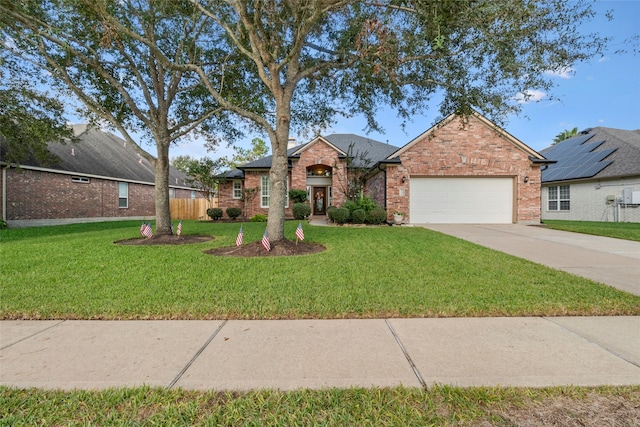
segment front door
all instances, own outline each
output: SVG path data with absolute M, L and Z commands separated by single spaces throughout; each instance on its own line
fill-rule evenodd
M 313 211 L 314 215 L 326 215 L 326 187 L 313 187 L 312 195 Z

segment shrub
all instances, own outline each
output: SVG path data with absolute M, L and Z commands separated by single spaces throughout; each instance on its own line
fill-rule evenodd
M 362 209 L 367 213 L 371 212 L 373 209 L 378 208 L 377 204 L 374 200 L 367 196 L 363 196 L 358 199 L 357 203 L 358 207 Z
M 377 225 L 381 224 L 386 221 L 387 216 L 387 212 L 383 209 L 378 207 L 371 210 L 367 216 L 367 222 L 371 224 Z
M 250 218 L 251 223 L 252 222 L 267 222 L 267 216 L 263 214 L 257 214 Z
M 343 224 L 349 221 L 350 214 L 348 209 L 341 207 L 342 208 L 337 208 L 333 213 L 334 221 L 338 224 Z
M 226 212 L 229 217 L 234 220 L 242 214 L 242 210 L 239 208 L 235 207 L 231 207 L 226 209 Z
M 337 208 L 337 207 L 332 205 L 328 207 L 326 211 L 328 218 L 331 222 L 335 222 L 335 220 L 333 216 L 333 214 Z
M 341 207 L 346 209 L 349 210 L 350 213 L 359 208 L 357 202 L 350 200 L 348 200 L 344 202 Z
M 310 215 L 311 213 L 311 207 L 309 204 L 303 203 L 295 203 L 293 206 L 293 214 L 294 218 L 299 220 L 304 219 Z
M 307 192 L 306 190 L 296 189 L 291 189 L 289 192 L 289 197 L 295 205 L 295 203 L 304 203 L 307 199 Z
M 218 208 L 208 208 L 206 212 L 209 217 L 213 220 L 216 220 L 221 218 L 223 214 L 223 213 L 222 209 Z
M 351 213 L 350 219 L 351 217 L 351 222 L 355 224 L 362 224 L 365 222 L 366 214 L 365 210 L 360 208 L 359 208 L 351 212 Z

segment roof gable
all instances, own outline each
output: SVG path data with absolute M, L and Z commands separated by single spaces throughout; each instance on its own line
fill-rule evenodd
M 474 118 L 480 123 L 496 132 L 507 141 L 526 153 L 532 159 L 545 160 L 544 156 L 531 148 L 527 145 L 510 134 L 480 114 L 474 111 L 470 117 Z M 451 123 L 456 118 L 461 117 L 457 114 L 452 114 L 416 137 L 397 151 L 391 154 L 387 159 L 391 160 L 399 156 L 408 150 L 416 144 L 424 140 L 426 137 L 431 135 L 439 129 Z
M 398 150 L 399 147 L 384 143 L 365 137 L 353 134 L 333 134 L 325 136 L 319 136 L 307 143 L 287 150 L 287 157 L 292 158 L 299 157 L 303 152 L 319 142 L 324 143 L 337 151 L 341 157 L 352 156 L 354 159 L 353 167 L 357 167 L 370 166 L 383 160 L 390 154 Z M 244 165 L 239 167 L 239 169 L 267 169 L 271 167 L 272 161 L 272 155 L 270 155 Z

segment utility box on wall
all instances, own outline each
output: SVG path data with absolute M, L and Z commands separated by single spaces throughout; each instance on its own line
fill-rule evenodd
M 640 204 L 640 191 L 634 191 L 632 187 L 628 187 L 623 189 L 623 196 L 622 203 L 625 204 Z

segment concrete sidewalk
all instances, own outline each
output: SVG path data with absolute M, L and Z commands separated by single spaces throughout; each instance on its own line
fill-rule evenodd
M 640 384 L 640 317 L 536 317 L 522 318 L 376 319 L 372 320 L 212 321 L 0 321 L 0 385 L 54 389 L 97 389 L 146 385 L 172 388 L 234 390 L 273 388 L 288 390 L 302 388 L 393 386 L 398 385 L 421 387 L 436 383 L 463 386 L 498 386 L 619 385 Z
M 560 270 L 588 278 L 636 295 L 640 295 L 640 242 L 554 230 L 543 227 L 514 224 L 505 225 L 437 224 L 423 224 L 426 228 L 473 242 L 481 245 Z

